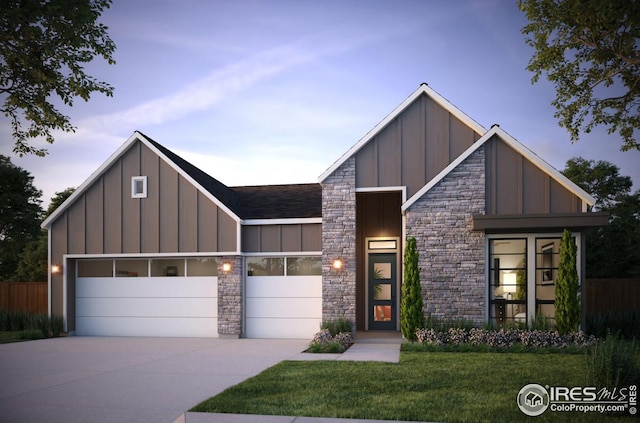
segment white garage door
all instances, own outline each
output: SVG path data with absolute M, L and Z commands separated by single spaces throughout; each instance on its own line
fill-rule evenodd
M 77 277 L 76 282 L 76 334 L 95 336 L 147 336 L 170 337 L 217 337 L 218 318 L 217 276 L 198 276 L 186 277 L 181 270 L 177 276 L 163 277 L 158 276 L 134 277 Z
M 322 313 L 322 276 L 248 276 L 246 286 L 246 336 L 250 338 L 278 338 L 311 339 L 319 329 Z

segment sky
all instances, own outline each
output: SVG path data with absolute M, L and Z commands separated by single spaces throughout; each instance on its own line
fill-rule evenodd
M 43 192 L 44 209 L 55 192 L 80 185 L 137 130 L 175 152 L 228 186 L 315 182 L 326 169 L 424 82 L 488 130 L 495 123 L 560 171 L 571 157 L 611 161 L 640 188 L 640 151 L 620 152 L 621 139 L 599 128 L 572 145 L 566 130 L 558 126 L 552 105 L 555 89 L 543 78 L 533 86 L 527 64 L 533 52 L 520 32 L 527 20 L 512 0 L 302 0 L 292 1 L 226 0 L 116 0 L 100 17 L 117 47 L 114 66 L 98 58 L 85 67 L 87 73 L 116 87 L 113 98 L 95 93 L 87 103 L 78 98 L 72 108 L 63 108 L 77 128 L 75 133 L 58 132 L 46 158 L 15 156 L 8 121 L 0 116 L 0 152 L 34 176 L 34 185 Z

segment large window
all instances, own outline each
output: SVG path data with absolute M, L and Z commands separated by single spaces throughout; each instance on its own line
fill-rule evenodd
M 188 258 L 128 259 L 77 259 L 77 266 L 78 277 L 114 277 L 114 267 L 115 269 L 115 277 L 188 277 L 217 276 L 217 259 L 214 257 L 200 257 L 196 258 Z
M 489 244 L 490 252 L 490 304 L 489 317 L 491 321 L 499 325 L 507 323 L 525 323 L 527 319 L 527 239 L 491 239 Z

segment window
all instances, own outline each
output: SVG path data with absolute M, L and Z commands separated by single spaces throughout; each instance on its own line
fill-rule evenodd
M 491 321 L 501 325 L 508 322 L 515 323 L 527 323 L 527 239 L 491 239 L 489 244 L 490 252 L 490 288 L 490 304 L 489 317 Z
M 116 277 L 148 277 L 148 260 L 137 260 L 126 259 L 124 260 L 115 260 Z
M 113 260 L 79 260 L 77 268 L 78 277 L 113 277 Z
M 147 176 L 132 176 L 132 198 L 147 198 Z
M 287 265 L 286 268 L 288 276 L 295 276 L 318 275 L 322 275 L 322 264 L 321 257 L 287 257 L 286 260 Z
M 214 258 L 195 258 L 193 259 L 187 259 L 187 276 L 193 277 L 198 276 L 218 276 L 217 264 L 217 260 Z
M 151 262 L 151 276 L 158 277 L 163 277 L 184 276 L 185 264 L 184 259 L 153 259 Z
M 548 319 L 555 319 L 555 281 L 557 276 L 559 261 L 559 254 L 560 238 L 536 238 L 536 313 Z
M 249 257 L 247 260 L 247 266 L 248 276 L 284 276 L 284 257 Z

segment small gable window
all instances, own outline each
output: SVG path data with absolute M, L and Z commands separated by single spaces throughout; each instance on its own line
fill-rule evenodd
M 132 176 L 132 198 L 147 198 L 147 176 Z

